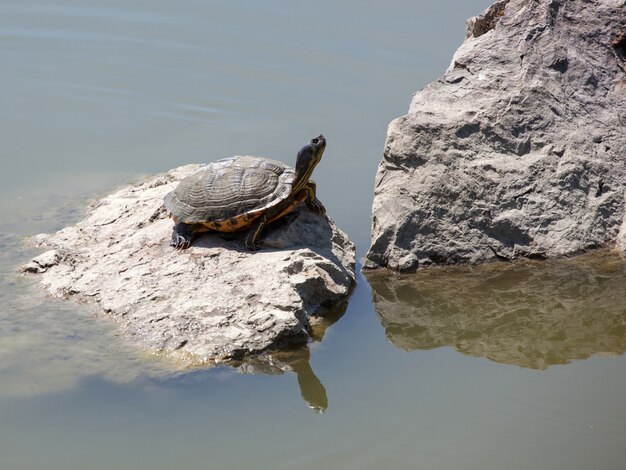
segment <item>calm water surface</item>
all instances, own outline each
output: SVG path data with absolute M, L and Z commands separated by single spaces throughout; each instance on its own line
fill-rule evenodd
M 490 1 L 308 1 L 240 2 L 236 1 L 4 0 L 0 3 L 0 200 L 0 469 L 272 468 L 623 469 L 626 458 L 626 270 L 622 260 L 606 254 L 556 262 L 490 266 L 468 270 L 431 270 L 411 277 L 361 279 L 345 313 L 305 351 L 263 358 L 237 367 L 180 371 L 167 361 L 147 356 L 116 336 L 114 327 L 96 318 L 91 307 L 46 297 L 27 280 L 16 276 L 14 268 L 36 252 L 25 245 L 24 236 L 56 230 L 81 218 L 88 201 L 136 178 L 191 162 L 204 162 L 235 154 L 256 154 L 293 162 L 298 147 L 321 131 L 330 143 L 314 178 L 330 215 L 356 242 L 361 257 L 368 246 L 373 180 L 389 120 L 406 112 L 412 92 L 440 76 L 463 37 L 465 18 L 483 10 Z

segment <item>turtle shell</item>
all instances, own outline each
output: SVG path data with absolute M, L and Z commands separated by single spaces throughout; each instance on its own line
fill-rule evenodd
M 283 202 L 291 195 L 295 178 L 295 170 L 279 161 L 256 157 L 244 156 L 237 156 L 216 161 L 201 168 L 181 181 L 177 188 L 165 196 L 164 204 L 176 221 L 192 224 L 201 224 L 210 229 L 222 231 L 234 231 L 247 227 L 267 210 Z

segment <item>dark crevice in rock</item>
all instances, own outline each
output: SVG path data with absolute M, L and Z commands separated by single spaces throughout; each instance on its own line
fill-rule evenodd
M 188 342 L 188 340 L 183 340 L 173 349 L 175 350 L 179 350 L 183 348 Z
M 612 42 L 612 45 L 619 59 L 626 62 L 626 31 L 622 31 Z
M 549 67 L 561 73 L 565 73 L 568 69 L 569 63 L 568 59 L 566 57 L 562 57 L 557 59 L 549 66 Z
M 466 64 L 455 61 L 453 67 L 454 68 L 456 68 L 466 70 L 472 75 L 474 75 L 474 74 Z
M 480 131 L 480 125 L 477 123 L 467 123 L 469 124 L 465 124 L 457 130 L 455 134 L 460 138 L 466 138 Z
M 550 16 L 550 25 L 553 26 L 556 21 L 556 19 L 560 10 L 562 6 L 562 0 L 552 0 L 549 4 L 548 8 L 548 12 Z
M 510 0 L 500 0 L 492 5 L 484 12 L 478 16 L 468 19 L 466 27 L 466 38 L 477 38 L 494 29 L 502 16 L 504 15 L 506 6 Z
M 531 252 L 526 255 L 527 258 L 537 260 L 546 260 L 547 258 L 546 254 L 542 252 Z
M 600 197 L 602 195 L 604 187 L 604 183 L 603 180 L 600 180 L 598 184 L 597 189 L 595 195 L 596 197 Z
M 512 197 L 516 202 L 518 199 L 519 198 L 527 195 L 533 192 L 534 191 L 534 187 L 531 187 L 529 188 L 523 192 Z
M 448 262 L 449 258 L 446 254 L 438 253 L 432 253 L 428 256 L 432 262 L 436 264 L 444 264 Z
M 489 248 L 494 254 L 499 261 L 501 261 L 508 262 L 512 259 L 499 253 L 491 246 L 489 246 Z

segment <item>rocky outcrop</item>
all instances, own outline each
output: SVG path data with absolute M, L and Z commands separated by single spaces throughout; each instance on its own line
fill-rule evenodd
M 466 38 L 443 76 L 414 95 L 408 114 L 393 121 L 389 126 L 383 159 L 377 173 L 373 207 L 372 240 L 365 267 L 385 266 L 398 271 L 411 271 L 428 264 L 474 263 L 498 259 L 557 257 L 615 243 L 624 250 L 624 223 L 626 180 L 626 11 L 623 0 L 568 1 L 564 0 L 500 0 L 478 17 L 468 20 Z
M 447 346 L 465 354 L 487 358 L 496 362 L 543 370 L 551 365 L 563 364 L 597 355 L 620 355 L 626 352 L 626 264 L 621 257 L 600 251 L 581 256 L 544 262 L 496 263 L 470 268 L 433 268 L 397 278 L 374 272 L 370 277 L 375 308 L 390 342 L 402 350 L 424 350 Z
M 328 218 L 311 212 L 305 207 L 267 227 L 260 251 L 250 252 L 243 244 L 244 234 L 205 233 L 198 237 L 189 249 L 179 252 L 168 245 L 174 224 L 162 208 L 163 196 L 174 188 L 181 179 L 197 169 L 198 165 L 188 165 L 126 188 L 101 200 L 85 220 L 50 235 L 37 235 L 36 243 L 51 248 L 23 267 L 23 271 L 40 274 L 42 283 L 52 294 L 77 300 L 96 303 L 103 313 L 118 323 L 123 332 L 150 350 L 170 354 L 188 363 L 220 362 L 235 359 L 267 349 L 278 349 L 306 343 L 315 317 L 341 309 L 354 285 L 354 245 Z

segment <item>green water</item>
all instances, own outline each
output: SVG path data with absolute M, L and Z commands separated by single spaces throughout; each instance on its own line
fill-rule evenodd
M 299 147 L 320 131 L 328 138 L 328 148 L 315 173 L 319 194 L 333 220 L 357 243 L 359 257 L 367 250 L 374 174 L 382 152 L 388 121 L 406 111 L 413 92 L 441 75 L 464 36 L 464 19 L 486 8 L 490 1 L 258 2 L 75 0 L 3 0 L 0 4 L 0 201 L 0 469 L 274 468 L 622 469 L 626 458 L 626 264 L 609 253 L 556 262 L 490 266 L 452 271 L 436 269 L 413 276 L 360 278 L 346 311 L 304 351 L 258 359 L 239 366 L 187 371 L 131 347 L 89 306 L 46 297 L 32 280 L 17 276 L 14 268 L 37 252 L 24 243 L 24 236 L 56 230 L 81 218 L 89 201 L 139 177 L 191 162 L 204 162 L 236 154 L 255 154 L 292 162 Z

